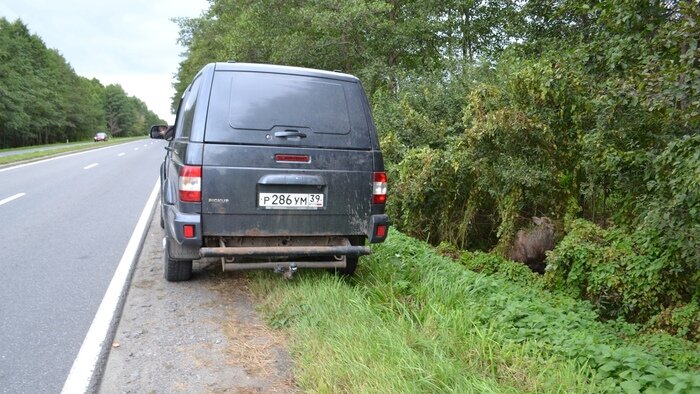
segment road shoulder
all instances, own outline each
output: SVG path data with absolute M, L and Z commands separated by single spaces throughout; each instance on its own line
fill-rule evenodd
M 217 392 L 289 392 L 296 391 L 293 380 L 291 359 L 280 334 L 269 329 L 255 310 L 244 274 L 236 273 L 223 273 L 216 262 L 195 262 L 193 279 L 189 282 L 171 283 L 163 280 L 162 261 L 162 232 L 155 214 L 138 261 L 102 379 L 99 393 L 170 392 L 206 393 Z

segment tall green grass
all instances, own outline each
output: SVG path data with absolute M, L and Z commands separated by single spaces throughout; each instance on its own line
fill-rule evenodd
M 29 152 L 22 152 L 15 154 L 0 157 L 0 165 L 15 163 L 30 160 L 38 159 L 66 153 L 100 148 L 105 146 L 118 144 L 146 138 L 146 137 L 138 136 L 140 137 L 132 137 L 114 138 L 106 142 L 94 143 L 82 143 L 65 145 L 63 144 L 56 144 L 36 146 L 32 146 L 23 148 L 11 149 L 5 149 L 1 151 L 5 152 L 15 150 L 21 151 L 27 149 L 46 147 L 50 146 L 56 148 L 53 149 Z
M 85 140 L 83 141 L 64 143 L 61 142 L 49 144 L 36 145 L 32 145 L 23 147 L 5 148 L 0 148 L 0 153 L 12 151 L 20 151 L 29 149 L 52 148 L 57 148 L 73 146 L 80 145 L 87 145 L 93 143 L 93 141 Z
M 691 392 L 700 389 L 700 376 L 691 369 L 684 372 L 677 366 L 621 339 L 616 331 L 599 322 L 589 305 L 566 297 L 467 270 L 459 263 L 438 255 L 431 247 L 394 231 L 385 244 L 374 247 L 372 256 L 365 258 L 355 278 L 347 280 L 320 272 L 302 272 L 292 281 L 284 281 L 263 272 L 253 277 L 252 288 L 261 300 L 262 309 L 271 325 L 284 330 L 288 334 L 295 361 L 297 383 L 307 391 L 330 392 L 454 392 L 458 393 L 547 392 L 638 392 L 644 390 Z

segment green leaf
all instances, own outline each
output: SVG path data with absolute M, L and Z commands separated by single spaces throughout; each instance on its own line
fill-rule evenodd
M 620 387 L 622 388 L 625 393 L 632 394 L 639 394 L 642 387 L 638 382 L 632 380 L 628 380 L 621 383 L 620 382 Z
M 618 361 L 612 360 L 605 363 L 598 368 L 599 371 L 610 372 L 611 372 L 617 369 L 621 365 Z

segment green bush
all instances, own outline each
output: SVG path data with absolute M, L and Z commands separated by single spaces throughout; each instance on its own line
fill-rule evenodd
M 409 149 L 400 163 L 390 169 L 391 186 L 388 210 L 391 217 L 397 227 L 421 239 L 436 243 L 445 240 L 464 248 L 469 237 L 479 226 L 474 227 L 472 221 L 476 213 L 472 205 L 473 200 L 463 197 L 469 195 L 472 183 L 471 174 L 466 164 L 469 161 L 464 152 L 459 146 L 443 150 L 426 147 Z
M 550 287 L 590 301 L 594 304 L 604 318 L 612 318 L 623 317 L 629 321 L 638 322 L 645 322 L 664 308 L 687 300 L 687 278 L 682 277 L 680 272 L 673 270 L 667 259 L 657 258 L 643 234 L 636 233 L 628 234 L 617 228 L 603 229 L 588 221 L 577 219 L 571 225 L 570 231 L 549 255 L 545 279 Z
M 678 139 L 670 143 L 653 161 L 653 167 L 647 176 L 649 194 L 639 199 L 637 206 L 638 212 L 644 212 L 636 222 L 643 242 L 654 250 L 655 257 L 663 261 L 669 276 L 668 280 L 679 278 L 686 294 L 685 301 L 694 295 L 696 299 L 700 299 L 700 133 Z
M 670 307 L 665 309 L 651 319 L 647 325 L 649 329 L 656 329 L 665 331 L 676 336 L 700 343 L 700 308 L 696 300 L 694 300 L 685 305 L 677 307 Z
M 459 78 L 430 79 L 410 84 L 393 99 L 379 91 L 374 97 L 381 99 L 374 107 L 378 127 L 385 130 L 382 144 L 392 168 L 392 197 L 390 211 L 399 229 L 436 244 L 445 240 L 463 248 L 489 250 L 495 248 L 504 255 L 517 230 L 527 224 L 532 215 L 563 215 L 572 196 L 578 196 L 576 169 L 580 156 L 579 136 L 590 122 L 588 84 L 585 76 L 568 63 L 577 63 L 577 59 L 563 59 L 558 52 L 554 63 L 547 60 L 525 61 L 505 56 L 495 70 L 463 69 Z

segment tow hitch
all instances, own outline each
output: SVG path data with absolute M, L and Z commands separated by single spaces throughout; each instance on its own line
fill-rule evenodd
M 291 279 L 298 269 L 296 263 L 292 262 L 286 267 L 282 266 L 275 267 L 274 272 L 277 273 L 282 274 L 282 276 L 286 279 Z
M 282 273 L 287 279 L 291 278 L 293 274 L 297 272 L 298 268 L 315 268 L 344 269 L 347 265 L 347 258 L 344 256 L 333 261 L 302 261 L 290 262 L 286 261 L 264 262 L 229 262 L 226 258 L 221 258 L 222 268 L 223 271 L 255 270 L 262 269 L 271 269 L 276 273 Z

